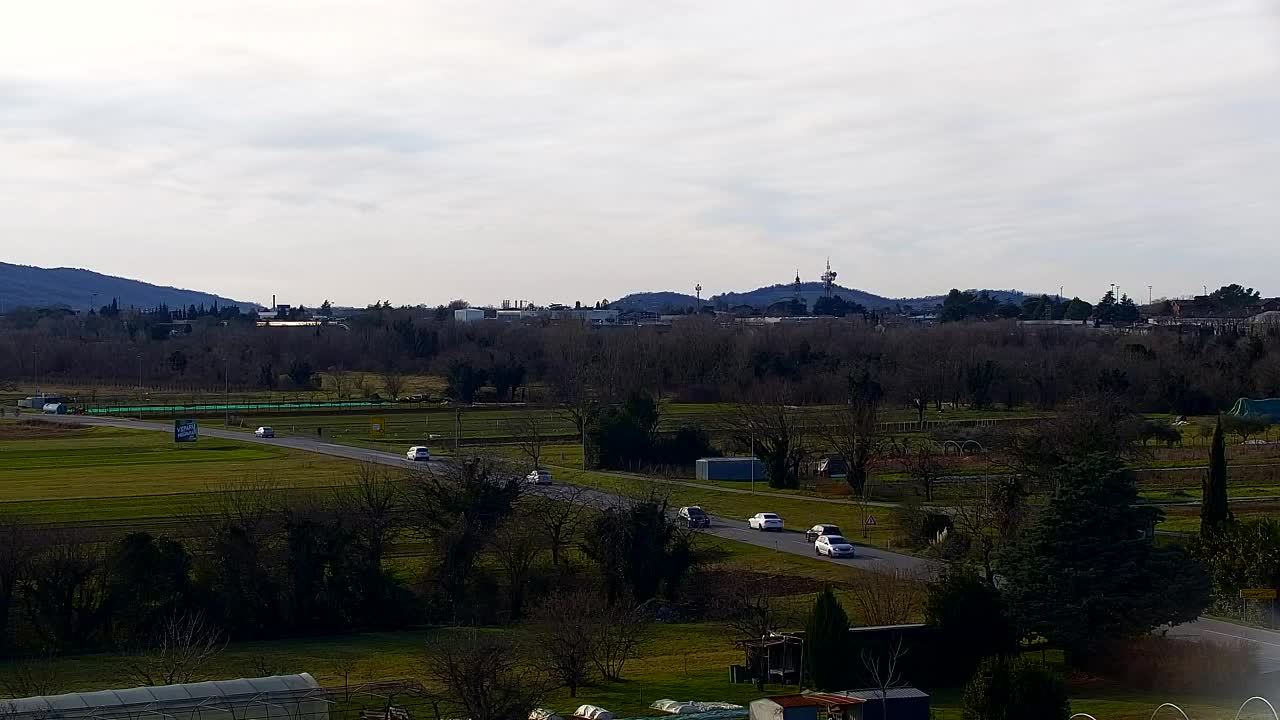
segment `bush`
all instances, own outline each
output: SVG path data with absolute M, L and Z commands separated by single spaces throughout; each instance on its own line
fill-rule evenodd
M 1176 639 L 1153 635 L 1109 645 L 1096 654 L 1089 667 L 1094 672 L 1129 687 L 1158 692 L 1191 693 L 1234 697 L 1242 693 L 1252 692 L 1258 680 L 1258 668 L 1252 649 L 1246 641 L 1232 644 Z
M 1045 664 L 1025 658 L 1013 661 L 1003 658 L 988 658 L 980 664 L 977 671 L 964 690 L 962 703 L 964 720 L 1067 720 L 1071 714 L 1065 682 Z
M 950 659 L 943 665 L 950 681 L 961 681 L 974 673 L 983 658 L 993 656 L 1007 657 L 1016 653 L 1018 648 L 1018 634 L 1007 616 L 999 594 L 996 590 L 972 573 L 963 571 L 951 571 L 929 586 L 925 604 L 926 621 L 935 632 L 939 645 L 937 649 Z

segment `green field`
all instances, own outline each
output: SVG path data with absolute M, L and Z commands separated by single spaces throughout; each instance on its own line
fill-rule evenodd
M 167 433 L 99 427 L 65 427 L 0 421 L 0 511 L 44 522 L 86 521 L 123 523 L 132 520 L 156 520 L 200 513 L 214 494 L 231 483 L 248 480 L 269 482 L 287 489 L 323 488 L 342 484 L 354 465 L 351 461 L 273 447 L 206 438 L 192 445 L 175 445 Z

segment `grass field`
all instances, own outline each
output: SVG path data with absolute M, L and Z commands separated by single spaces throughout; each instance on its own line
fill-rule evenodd
M 283 488 L 300 489 L 328 487 L 341 484 L 354 465 L 351 461 L 273 447 L 206 438 L 193 445 L 175 445 L 165 433 L 98 427 L 66 427 L 5 421 L 0 422 L 0 512 L 24 516 L 40 522 L 157 520 L 199 513 L 214 493 L 230 482 L 248 479 L 269 480 Z

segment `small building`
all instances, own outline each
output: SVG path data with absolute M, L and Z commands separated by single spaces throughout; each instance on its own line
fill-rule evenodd
M 464 323 L 482 321 L 485 317 L 485 313 L 483 309 L 477 308 L 463 308 L 454 310 L 454 318 L 455 322 L 460 322 Z
M 930 700 L 929 695 L 913 687 L 895 687 L 882 691 L 877 688 L 873 689 L 846 691 L 833 694 L 863 701 L 856 708 L 855 719 L 860 720 L 880 720 L 884 718 L 891 720 L 930 720 Z
M 753 701 L 749 704 L 749 720 L 859 720 L 863 716 L 854 709 L 865 703 L 862 699 L 840 694 L 814 693 L 766 697 Z
M 41 394 L 22 399 L 17 402 L 18 407 L 38 410 L 42 410 L 46 404 L 54 404 L 65 403 L 66 399 L 59 395 L 47 394 Z
M 706 458 L 698 459 L 695 464 L 696 479 L 706 481 L 716 480 L 737 481 L 766 480 L 765 466 L 756 457 L 729 457 L 725 458 Z

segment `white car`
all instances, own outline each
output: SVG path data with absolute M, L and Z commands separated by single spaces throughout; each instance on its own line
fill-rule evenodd
M 776 513 L 762 512 L 755 515 L 748 519 L 750 528 L 762 531 L 782 531 L 784 526 L 783 520 Z
M 417 461 L 430 461 L 431 459 L 429 449 L 425 446 L 412 446 L 406 453 L 406 457 L 408 461 L 416 462 Z
M 273 428 L 269 426 L 258 427 L 254 432 L 254 435 L 259 438 L 273 438 L 275 437 Z
M 552 484 L 552 475 L 550 471 L 544 470 L 533 470 L 525 478 L 527 484 L 542 485 L 548 485 Z
M 832 557 L 853 557 L 855 553 L 854 546 L 846 540 L 843 536 L 837 535 L 822 535 L 817 537 L 815 544 L 815 553 L 820 556 L 825 555 Z

